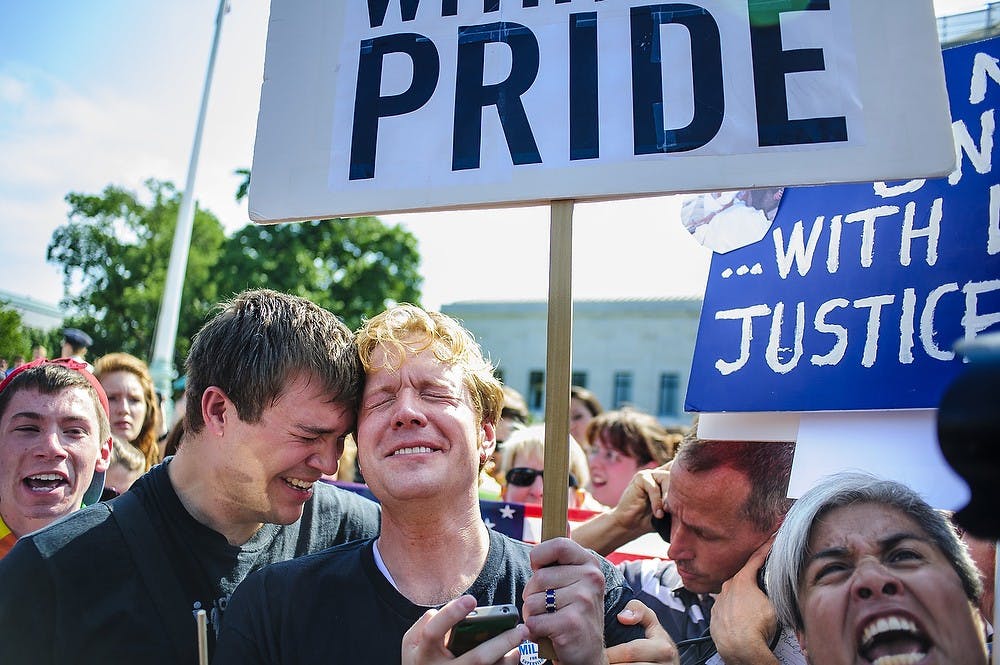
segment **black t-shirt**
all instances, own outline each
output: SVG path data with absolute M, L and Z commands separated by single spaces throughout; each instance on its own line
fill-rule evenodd
M 0 563 L 0 663 L 60 663 L 178 663 L 177 653 L 153 595 L 168 597 L 162 588 L 149 590 L 117 523 L 106 504 L 98 504 L 72 514 L 35 533 L 22 538 Z M 184 508 L 167 475 L 169 459 L 138 480 L 129 491 L 140 498 L 158 542 L 143 543 L 141 550 L 160 548 L 171 568 L 155 578 L 180 590 L 186 605 L 175 609 L 191 626 L 191 643 L 182 650 L 187 654 L 196 643 L 194 611 L 203 607 L 208 613 L 210 642 L 214 643 L 230 594 L 244 577 L 265 565 L 314 552 L 352 540 L 371 537 L 378 533 L 380 509 L 375 503 L 353 493 L 320 482 L 314 485 L 314 496 L 305 505 L 302 519 L 288 526 L 265 524 L 243 547 L 230 546 L 225 537 L 195 520 Z
M 328 665 L 368 663 L 386 665 L 400 662 L 402 637 L 428 608 L 413 604 L 394 588 L 376 566 L 372 540 L 343 545 L 293 561 L 273 565 L 248 577 L 234 594 L 213 665 L 230 665 L 324 663 Z M 490 530 L 490 548 L 484 568 L 467 592 L 475 596 L 479 605 L 514 603 L 521 613 L 522 592 L 532 573 L 529 560 L 530 546 Z M 606 581 L 605 608 L 605 643 L 610 646 L 644 636 L 642 626 L 623 626 L 616 616 L 633 596 L 616 567 L 601 559 Z

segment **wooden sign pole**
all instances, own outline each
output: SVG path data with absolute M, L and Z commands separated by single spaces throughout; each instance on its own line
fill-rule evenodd
M 574 204 L 572 200 L 551 202 L 549 261 L 549 275 L 545 401 L 544 487 L 543 492 L 541 540 L 567 536 L 569 444 L 569 413 L 572 348 L 572 220 Z M 550 642 L 544 639 L 539 641 L 539 655 L 550 660 L 556 656 Z
M 547 350 L 545 396 L 544 490 L 542 508 L 542 541 L 567 535 L 569 439 L 569 414 L 572 342 L 572 221 L 574 202 L 570 200 L 551 202 L 549 285 L 547 315 Z

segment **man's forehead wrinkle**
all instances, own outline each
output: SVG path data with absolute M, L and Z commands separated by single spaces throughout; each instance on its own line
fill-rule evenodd
M 42 420 L 50 417 L 55 418 L 61 421 L 74 420 L 87 421 L 91 418 L 85 413 L 70 411 L 60 411 L 56 410 L 48 411 L 20 410 L 22 411 L 11 412 L 7 417 L 11 419 L 18 418 L 23 418 L 35 420 Z
M 375 372 L 386 372 L 391 374 L 395 374 L 399 372 L 406 360 L 408 355 L 418 353 L 407 343 L 400 341 L 397 345 L 383 342 L 378 345 L 370 360 L 371 369 Z M 375 356 L 381 356 L 375 363 Z
M 292 429 L 296 429 L 320 435 L 334 433 L 340 430 L 338 428 L 316 425 L 301 422 L 293 424 Z
M 398 372 L 407 362 L 425 352 L 431 352 L 437 360 L 449 367 L 453 367 L 458 364 L 458 360 L 447 346 L 429 337 L 423 336 L 416 337 L 406 337 L 391 344 L 384 342 L 379 343 L 369 359 L 369 364 L 373 370 L 378 371 L 384 370 L 391 373 Z

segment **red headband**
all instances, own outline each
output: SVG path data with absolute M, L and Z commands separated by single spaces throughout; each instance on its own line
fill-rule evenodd
M 21 365 L 10 372 L 0 383 L 0 392 L 3 392 L 12 381 L 16 377 L 24 371 L 48 364 L 58 365 L 78 372 L 89 382 L 96 392 L 105 413 L 110 420 L 110 410 L 107 396 L 99 380 L 88 370 L 86 364 L 72 358 L 63 357 L 55 359 L 37 359 L 29 363 Z

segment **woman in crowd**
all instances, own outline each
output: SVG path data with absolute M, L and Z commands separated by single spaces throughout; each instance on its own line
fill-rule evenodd
M 982 591 L 981 579 L 966 549 L 945 516 L 925 503 L 916 492 L 902 484 L 859 473 L 840 473 L 823 480 L 796 501 L 776 537 L 767 566 L 766 585 L 780 621 L 793 628 L 811 665 L 839 665 L 847 663 L 985 665 L 987 657 L 984 628 L 976 605 Z
M 590 489 L 595 499 L 605 506 L 614 507 L 638 470 L 655 468 L 671 460 L 683 435 L 669 431 L 650 415 L 627 407 L 620 410 L 604 412 L 593 419 L 588 426 L 586 435 L 589 446 Z
M 525 504 L 541 504 L 543 495 L 543 481 L 545 433 L 543 425 L 533 425 L 513 432 L 504 444 L 500 452 L 500 466 L 505 482 L 503 493 L 503 500 Z M 568 507 L 595 510 L 603 509 L 584 488 L 589 480 L 589 473 L 585 454 L 578 443 L 570 436 L 569 449 Z
M 134 482 L 146 472 L 146 460 L 144 454 L 137 448 L 121 437 L 113 436 L 113 441 L 110 464 L 106 473 L 102 500 L 114 497 L 129 489 Z
M 592 392 L 583 387 L 575 385 L 571 386 L 570 417 L 569 428 L 570 434 L 584 450 L 585 454 L 589 452 L 586 434 L 588 425 L 592 419 L 604 411 L 600 402 Z
M 524 397 L 514 389 L 503 385 L 504 400 L 499 421 L 496 426 L 496 435 L 498 446 L 504 442 L 509 437 L 511 433 L 530 424 L 531 415 Z
M 145 362 L 127 353 L 110 353 L 98 359 L 95 365 L 95 373 L 107 393 L 111 410 L 111 426 L 113 434 L 124 439 L 140 450 L 145 458 L 144 472 L 161 460 L 162 454 L 157 441 L 161 429 L 160 422 L 161 416 L 153 382 L 148 367 Z

